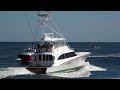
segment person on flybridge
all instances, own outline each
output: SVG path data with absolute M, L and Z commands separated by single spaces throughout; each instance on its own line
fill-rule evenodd
M 41 46 L 38 42 L 37 47 L 37 52 L 40 53 L 40 50 Z
M 37 47 L 37 51 L 38 53 L 47 52 L 52 52 L 53 46 L 52 44 L 46 42 L 42 45 L 41 46 L 38 42 Z

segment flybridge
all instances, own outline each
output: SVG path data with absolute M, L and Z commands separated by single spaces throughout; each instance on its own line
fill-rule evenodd
M 66 39 L 65 38 L 61 38 L 55 37 L 54 38 L 53 33 L 43 33 L 43 38 L 41 40 L 54 42 L 57 41 L 65 41 Z

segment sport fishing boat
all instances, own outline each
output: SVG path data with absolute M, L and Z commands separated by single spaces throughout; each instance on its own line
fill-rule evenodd
M 23 62 L 30 62 L 32 59 L 32 55 L 35 54 L 36 50 L 31 48 L 26 48 L 28 49 L 24 49 L 24 51 L 20 54 L 18 54 L 18 56 L 22 61 Z
M 87 58 L 90 54 L 90 52 L 75 52 L 69 45 L 66 41 L 66 37 L 65 39 L 57 27 L 52 17 L 51 12 L 48 12 L 44 13 L 38 13 L 38 22 L 41 26 L 42 27 L 41 30 L 45 30 L 48 29 L 49 31 L 50 32 L 46 32 L 42 33 L 41 38 L 40 37 L 38 41 L 37 39 L 35 46 L 36 44 L 36 50 L 35 54 L 32 55 L 33 57 L 30 63 L 30 67 L 29 65 L 26 69 L 34 73 L 43 73 L 41 74 L 50 73 L 63 72 L 68 70 L 79 69 L 83 66 Z M 43 29 L 43 26 L 48 27 Z M 50 24 L 51 22 L 52 24 L 52 25 Z

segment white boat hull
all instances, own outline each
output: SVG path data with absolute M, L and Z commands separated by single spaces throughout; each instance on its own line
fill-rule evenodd
M 85 65 L 85 61 L 90 54 L 89 52 L 82 52 L 78 53 L 78 56 L 77 57 L 66 62 L 62 64 L 57 66 L 45 67 L 31 67 L 25 68 L 32 72 L 37 73 L 44 73 L 42 74 L 49 73 L 53 73 L 62 72 L 67 70 L 80 68 Z
M 58 66 L 54 66 L 50 67 L 47 68 L 46 73 L 52 73 L 61 71 L 65 71 L 71 69 L 73 69 L 77 67 L 81 67 L 84 66 L 85 62 L 85 61 L 90 54 L 89 52 L 81 52 L 77 54 L 80 55 L 76 58 L 70 60 Z

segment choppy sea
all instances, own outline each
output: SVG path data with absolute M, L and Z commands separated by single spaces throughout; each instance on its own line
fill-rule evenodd
M 70 46 L 76 51 L 84 51 L 91 52 L 91 55 L 87 58 L 86 63 L 83 68 L 80 69 L 76 71 L 59 73 L 49 74 L 41 74 L 37 75 L 27 70 L 26 67 L 29 66 L 29 63 L 22 63 L 21 58 L 20 60 L 17 56 L 17 54 L 22 52 L 22 50 L 28 47 L 28 42 L 0 42 L 0 79 L 61 79 L 59 78 L 68 79 L 119 79 L 120 77 L 120 42 L 69 42 Z

